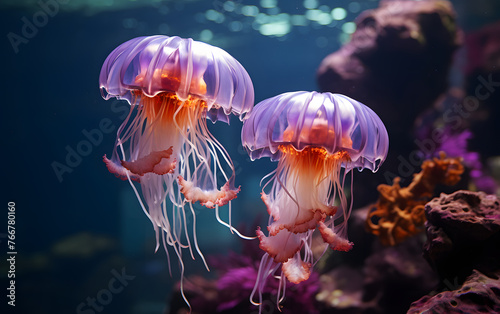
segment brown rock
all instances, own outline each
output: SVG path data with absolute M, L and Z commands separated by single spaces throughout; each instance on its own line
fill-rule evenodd
M 458 191 L 449 195 L 444 194 L 428 203 L 425 208 L 427 220 L 426 226 L 428 239 L 424 247 L 424 256 L 440 276 L 442 280 L 446 279 L 452 281 L 458 278 L 458 282 L 462 282 L 475 269 L 485 273 L 496 272 L 500 267 L 500 200 L 494 195 L 488 195 L 482 192 Z
M 448 313 L 461 313 L 465 314 L 474 313 L 500 313 L 500 284 L 499 273 L 494 274 L 489 277 L 478 271 L 474 270 L 472 275 L 468 277 L 462 286 L 457 290 L 442 292 L 433 296 L 425 296 L 412 304 L 407 314 L 427 313 L 429 314 Z

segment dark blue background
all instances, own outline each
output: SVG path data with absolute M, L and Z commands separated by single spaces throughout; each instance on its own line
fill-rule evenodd
M 103 119 L 109 119 L 115 129 L 120 125 L 123 111 L 111 110 L 112 100 L 102 100 L 98 86 L 98 75 L 104 59 L 119 44 L 134 37 L 161 33 L 161 24 L 168 24 L 168 31 L 163 34 L 199 39 L 201 30 L 210 29 L 213 34 L 212 44 L 225 49 L 246 68 L 254 83 L 256 102 L 283 92 L 299 90 L 316 90 L 315 71 L 323 58 L 340 47 L 340 24 L 332 27 L 312 23 L 305 27 L 295 27 L 284 37 L 267 37 L 252 29 L 249 18 L 226 11 L 226 22 L 219 24 L 203 19 L 203 13 L 210 9 L 222 11 L 219 1 L 168 1 L 160 4 L 93 12 L 90 7 L 72 11 L 60 4 L 60 11 L 48 21 L 28 43 L 20 45 L 16 54 L 8 39 L 9 31 L 21 35 L 24 17 L 30 20 L 40 7 L 3 6 L 0 10 L 1 32 L 1 136 L 3 180 L 2 201 L 6 210 L 0 222 L 0 232 L 6 232 L 7 201 L 16 202 L 16 261 L 17 309 L 22 313 L 74 313 L 78 305 L 107 286 L 113 269 L 120 271 L 124 266 L 135 279 L 103 309 L 103 313 L 159 313 L 168 303 L 170 289 L 179 278 L 173 257 L 173 278 L 169 277 L 165 255 L 161 249 L 154 255 L 154 233 L 150 223 L 140 208 L 128 183 L 118 180 L 108 172 L 102 161 L 102 155 L 111 153 L 115 137 L 115 132 L 103 134 L 102 142 L 92 147 L 90 153 L 59 181 L 52 167 L 54 162 L 65 163 L 68 146 L 74 149 L 86 138 L 82 132 L 97 129 Z M 250 161 L 240 144 L 241 122 L 234 116 L 229 126 L 222 123 L 209 126 L 216 137 L 223 143 L 237 166 L 237 184 L 243 187 L 233 205 L 233 223 L 250 233 L 259 216 L 265 220 L 267 214 L 259 196 L 259 180 L 276 166 L 268 160 Z M 198 233 L 202 250 L 208 255 L 238 249 L 242 241 L 216 222 L 212 210 L 199 211 Z M 492 1 L 474 1 L 474 8 L 465 1 L 455 1 L 462 28 L 473 29 L 490 21 L 495 6 Z M 304 14 L 303 1 L 279 1 L 280 10 L 289 14 Z M 228 29 L 228 23 L 240 19 L 245 27 L 241 32 L 233 32 Z M 362 10 L 377 7 L 378 1 L 359 1 Z M 199 259 L 189 268 L 206 276 Z M 2 257 L 0 278 L 6 279 L 7 265 Z M 0 300 L 4 307 L 6 286 L 2 284 Z M 335 6 L 347 7 L 349 0 L 335 1 Z M 344 21 L 352 21 L 360 13 L 349 13 Z M 7 250 L 4 236 L 0 246 L 3 255 Z M 128 105 L 119 102 L 116 107 L 122 110 Z M 79 236 L 82 241 L 78 243 L 73 236 Z M 92 253 L 84 255 L 86 248 Z

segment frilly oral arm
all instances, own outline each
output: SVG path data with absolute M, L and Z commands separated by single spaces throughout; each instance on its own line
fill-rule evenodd
M 280 219 L 279 211 L 278 207 L 273 207 L 268 195 L 266 193 L 262 192 L 261 193 L 261 198 L 264 203 L 265 203 L 269 215 L 273 216 L 274 220 L 276 221 Z
M 209 191 L 205 191 L 198 187 L 195 187 L 193 182 L 186 180 L 181 176 L 178 176 L 179 183 L 181 187 L 181 192 L 184 196 L 186 200 L 193 203 L 199 201 L 201 205 L 205 206 L 209 208 L 214 208 L 215 205 L 222 206 L 226 205 L 228 202 L 237 197 L 238 192 L 240 191 L 240 186 L 236 189 L 231 189 L 228 182 L 225 183 L 220 190 L 215 189 Z
M 139 176 L 132 173 L 122 166 L 113 162 L 104 155 L 103 160 L 109 172 L 113 173 L 116 177 L 123 180 L 127 180 L 127 172 L 129 175 L 131 180 L 136 181 L 140 181 L 140 177 Z
M 333 216 L 337 210 L 337 206 L 328 206 L 324 205 L 320 206 L 316 209 L 309 209 L 302 207 L 298 207 L 294 203 L 295 211 L 287 209 L 288 210 L 280 210 L 282 206 L 275 205 L 280 201 L 273 200 L 270 196 L 263 192 L 262 191 L 261 198 L 267 208 L 268 213 L 272 216 L 274 221 L 268 228 L 268 230 L 271 236 L 275 235 L 281 230 L 285 228 L 294 233 L 302 233 L 316 228 L 318 222 L 323 220 L 328 216 Z
M 172 146 L 169 149 L 161 151 L 155 151 L 145 156 L 134 161 L 121 161 L 122 166 L 129 170 L 133 173 L 137 175 L 141 176 L 147 173 L 154 173 L 158 175 L 161 175 L 174 172 L 176 161 L 169 161 L 170 157 L 173 151 Z
M 270 235 L 275 235 L 281 230 L 285 228 L 291 232 L 296 233 L 303 233 L 312 230 L 316 229 L 318 223 L 325 220 L 327 216 L 331 216 L 335 214 L 337 208 L 333 206 L 329 207 L 324 207 L 328 210 L 321 209 L 313 210 L 300 210 L 300 216 L 297 216 L 297 220 L 287 223 L 283 223 L 279 220 L 272 223 L 268 228 Z
M 347 239 L 344 239 L 339 236 L 331 229 L 327 227 L 325 223 L 320 221 L 318 224 L 319 230 L 324 241 L 329 244 L 332 249 L 339 251 L 343 251 L 348 252 L 353 247 L 353 243 L 348 241 Z
M 300 235 L 292 233 L 285 229 L 281 230 L 277 235 L 273 236 L 266 237 L 259 227 L 256 232 L 260 242 L 259 247 L 273 257 L 274 261 L 278 263 L 282 263 L 288 261 L 294 254 L 300 250 L 301 246 L 301 239 Z
M 295 284 L 297 284 L 308 279 L 310 275 L 311 271 L 311 264 L 306 262 L 302 261 L 300 257 L 300 253 L 297 253 L 290 259 L 282 265 L 282 269 L 284 274 L 289 281 Z

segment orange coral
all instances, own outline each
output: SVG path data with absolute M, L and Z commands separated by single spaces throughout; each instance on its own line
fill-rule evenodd
M 439 158 L 435 158 L 424 161 L 422 165 L 422 171 L 414 175 L 412 183 L 407 187 L 401 189 L 399 177 L 394 178 L 392 186 L 382 184 L 378 186 L 380 196 L 378 201 L 368 214 L 365 225 L 368 231 L 378 236 L 381 242 L 385 245 L 394 245 L 401 242 L 407 238 L 423 231 L 425 221 L 424 206 L 433 195 L 436 184 L 455 185 L 460 181 L 464 168 L 460 158 L 446 158 L 445 152 L 440 152 Z

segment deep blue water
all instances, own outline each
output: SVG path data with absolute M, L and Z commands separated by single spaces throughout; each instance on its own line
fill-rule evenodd
M 111 269 L 121 270 L 123 266 L 136 277 L 125 292 L 114 296 L 119 301 L 110 303 L 102 313 L 155 313 L 168 302 L 169 291 L 178 278 L 176 271 L 170 279 L 162 250 L 154 254 L 154 234 L 149 221 L 142 212 L 128 183 L 118 180 L 108 172 L 102 161 L 102 155 L 111 153 L 116 129 L 120 125 L 126 103 L 115 103 L 115 111 L 111 107 L 113 101 L 102 100 L 98 86 L 98 75 L 104 59 L 119 44 L 134 37 L 161 33 L 199 39 L 202 29 L 212 30 L 211 43 L 225 49 L 246 68 L 254 84 L 256 102 L 283 92 L 316 89 L 315 72 L 322 59 L 340 47 L 341 24 L 331 27 L 312 23 L 307 27 L 296 26 L 284 37 L 263 36 L 240 15 L 226 11 L 226 22 L 219 24 L 201 18 L 207 10 L 221 10 L 218 2 L 207 1 L 185 2 L 165 2 L 162 7 L 148 6 L 89 14 L 82 10 L 68 12 L 63 9 L 48 20 L 27 43 L 19 45 L 17 54 L 6 36 L 11 32 L 21 35 L 25 17 L 30 22 L 40 8 L 0 8 L 2 69 L 1 88 L 2 162 L 4 170 L 1 199 L 5 206 L 10 200 L 16 204 L 17 309 L 34 313 L 71 313 L 89 296 L 96 295 L 112 276 Z M 267 160 L 251 162 L 239 143 L 241 124 L 234 116 L 229 126 L 222 123 L 210 124 L 211 129 L 224 145 L 237 166 L 237 183 L 243 189 L 233 204 L 233 224 L 250 227 L 256 216 L 266 217 L 265 207 L 259 197 L 259 180 L 276 166 Z M 238 251 L 238 239 L 217 223 L 210 209 L 199 214 L 199 229 L 200 245 L 205 253 L 224 253 L 229 247 Z M 58 242 L 83 232 L 115 241 L 110 252 L 105 250 L 89 258 L 58 255 L 54 248 Z M 67 164 L 68 149 L 77 150 L 86 139 L 85 132 L 98 129 L 104 119 L 114 131 L 102 134 L 102 140 L 92 145 L 87 155 L 75 160 L 70 172 L 65 172 L 59 179 L 53 167 L 54 162 Z M 464 15 L 459 20 L 465 29 L 475 29 L 493 18 L 485 6 L 485 17 Z M 301 1 L 279 1 L 281 12 L 300 15 L 306 12 Z M 237 32 L 229 31 L 229 23 L 241 19 L 244 28 Z M 360 1 L 361 10 L 377 7 L 377 1 Z M 469 9 L 464 0 L 455 2 L 459 13 Z M 5 233 L 7 213 L 3 210 L 0 231 Z M 7 267 L 2 257 L 0 278 L 5 278 Z M 358 14 L 349 12 L 344 22 L 353 20 Z M 335 6 L 347 7 L 348 1 L 335 1 Z M 3 239 L 0 247 L 3 255 L 7 250 Z M 192 269 L 203 269 L 199 259 Z M 7 302 L 3 292 L 0 309 Z

